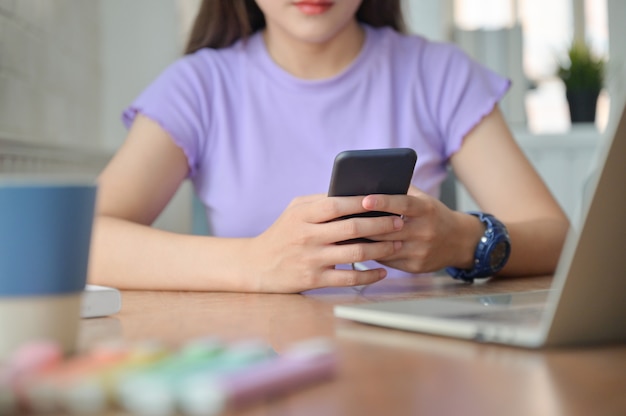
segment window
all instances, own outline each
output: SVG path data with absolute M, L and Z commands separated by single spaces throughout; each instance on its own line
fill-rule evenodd
M 554 75 L 560 58 L 562 59 L 574 35 L 574 13 L 581 17 L 579 21 L 583 22 L 584 33 L 580 34 L 589 42 L 596 54 L 608 57 L 608 37 L 607 4 L 605 0 L 454 0 L 454 25 L 465 30 L 506 28 L 521 24 L 523 49 L 522 53 L 524 73 L 533 88 L 528 90 L 525 96 L 525 107 L 529 130 L 536 132 L 562 132 L 570 127 L 569 115 L 563 83 Z M 601 130 L 605 127 L 608 116 L 608 98 L 604 92 L 598 101 L 597 124 Z

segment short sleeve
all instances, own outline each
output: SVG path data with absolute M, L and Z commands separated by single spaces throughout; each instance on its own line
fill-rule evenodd
M 172 64 L 154 81 L 146 88 L 122 114 L 122 121 L 128 129 L 139 113 L 158 123 L 170 136 L 177 146 L 182 149 L 187 158 L 189 169 L 188 177 L 192 177 L 197 173 L 201 149 L 202 138 L 206 130 L 208 113 L 206 106 L 207 101 L 202 98 L 207 89 L 202 84 L 192 63 L 188 57 L 184 57 Z
M 487 115 L 492 111 L 494 107 L 503 97 L 510 87 L 510 80 L 504 78 L 473 60 L 455 45 L 443 43 L 429 43 L 425 48 L 422 61 L 422 79 L 429 110 L 441 137 L 445 144 L 445 157 L 448 158 L 459 150 L 465 136 Z

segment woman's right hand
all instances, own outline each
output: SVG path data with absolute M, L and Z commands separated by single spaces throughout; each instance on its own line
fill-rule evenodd
M 380 268 L 362 271 L 335 269 L 336 264 L 346 264 L 387 257 L 401 248 L 401 242 L 391 241 L 339 244 L 335 243 L 346 240 L 384 234 L 399 231 L 403 226 L 403 220 L 396 216 L 372 217 L 358 217 L 333 221 L 338 218 L 365 211 L 362 206 L 363 197 L 329 197 L 321 194 L 295 198 L 271 227 L 258 236 L 249 240 L 244 255 L 248 278 L 254 278 L 249 289 L 255 292 L 293 293 L 316 288 L 334 286 L 349 286 L 371 284 L 386 277 L 386 269 Z

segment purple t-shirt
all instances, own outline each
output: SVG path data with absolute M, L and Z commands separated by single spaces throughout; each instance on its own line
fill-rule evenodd
M 449 158 L 460 148 L 464 137 L 494 106 L 508 89 L 510 82 L 471 60 L 454 45 L 431 42 L 419 36 L 402 35 L 389 28 L 377 29 L 364 25 L 366 36 L 362 51 L 349 67 L 334 77 L 322 80 L 303 80 L 290 75 L 272 60 L 259 33 L 228 48 L 216 50 L 205 48 L 179 59 L 163 72 L 135 101 L 124 113 L 123 120 L 128 127 L 138 112 L 152 119 L 168 132 L 187 157 L 190 177 L 199 198 L 205 205 L 209 225 L 213 235 L 227 237 L 255 236 L 267 229 L 295 196 L 327 192 L 334 157 L 342 150 L 393 147 L 411 147 L 419 154 L 412 184 L 437 198 Z

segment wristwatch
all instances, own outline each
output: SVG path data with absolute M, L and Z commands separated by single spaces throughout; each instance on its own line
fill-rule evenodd
M 461 269 L 453 267 L 447 267 L 446 270 L 453 278 L 472 283 L 475 278 L 483 278 L 491 276 L 501 270 L 505 265 L 509 257 L 511 249 L 510 239 L 505 225 L 492 215 L 484 212 L 466 212 L 479 218 L 481 222 L 485 224 L 485 231 L 476 248 L 474 256 L 474 267 L 471 269 Z

